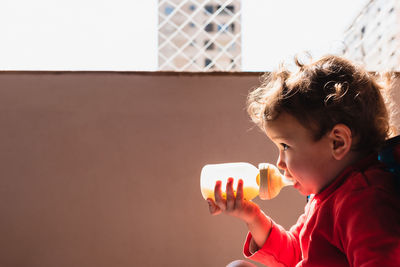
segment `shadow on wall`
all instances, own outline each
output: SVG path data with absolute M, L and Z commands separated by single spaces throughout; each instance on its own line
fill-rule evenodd
M 245 102 L 248 91 L 259 84 L 259 73 L 224 74 L 92 73 L 17 72 L 13 73 L 0 73 L 0 140 L 2 171 L 0 182 L 1 204 L 0 237 L 0 266 L 7 266 L 191 266 L 224 266 L 233 259 L 242 259 L 242 247 L 247 229 L 240 221 L 222 216 L 211 217 L 208 213 L 208 207 L 199 190 L 199 177 L 202 166 L 208 163 L 216 163 L 245 161 L 254 164 L 261 162 L 276 163 L 277 152 L 271 143 L 248 119 L 245 109 Z M 304 207 L 305 199 L 291 188 L 285 188 L 277 198 L 270 201 L 255 200 L 268 214 L 287 228 L 294 223 Z

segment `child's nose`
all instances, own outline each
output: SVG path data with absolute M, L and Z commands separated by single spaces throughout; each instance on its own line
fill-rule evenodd
M 281 156 L 283 155 L 279 155 L 278 160 L 277 158 L 277 162 L 276 164 L 279 169 L 284 170 L 286 169 L 286 164 L 283 157 Z

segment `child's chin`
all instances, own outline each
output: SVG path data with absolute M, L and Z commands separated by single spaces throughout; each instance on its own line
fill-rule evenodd
M 301 195 L 306 196 L 310 195 L 311 194 L 298 190 Z
M 303 188 L 299 185 L 300 186 L 295 187 L 296 189 L 301 195 L 308 196 L 312 194 L 315 194 L 309 190 L 307 190 Z

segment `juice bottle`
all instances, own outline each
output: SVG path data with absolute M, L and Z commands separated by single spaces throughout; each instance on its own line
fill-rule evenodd
M 222 189 L 224 199 L 226 196 L 225 190 L 227 181 L 230 177 L 234 178 L 234 182 L 233 186 L 236 196 L 236 190 L 239 178 L 243 180 L 243 187 L 244 199 L 248 200 L 252 200 L 258 195 L 262 200 L 270 199 L 278 195 L 281 189 L 285 186 L 292 185 L 293 183 L 285 178 L 274 165 L 267 163 L 261 163 L 258 168 L 248 163 L 241 162 L 237 163 L 210 164 L 203 167 L 200 180 L 201 192 L 204 199 L 210 198 L 215 200 L 214 195 L 214 191 L 215 185 L 218 180 L 222 181 Z

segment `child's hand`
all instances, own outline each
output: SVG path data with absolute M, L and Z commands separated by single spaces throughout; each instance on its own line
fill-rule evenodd
M 229 178 L 226 187 L 226 199 L 223 198 L 222 194 L 221 185 L 221 181 L 217 181 L 214 192 L 215 196 L 215 203 L 212 198 L 207 199 L 209 206 L 210 213 L 213 215 L 224 213 L 238 218 L 244 221 L 249 224 L 260 214 L 260 208 L 254 203 L 243 198 L 243 180 L 240 179 L 238 182 L 237 192 L 235 197 L 233 186 L 233 178 Z

